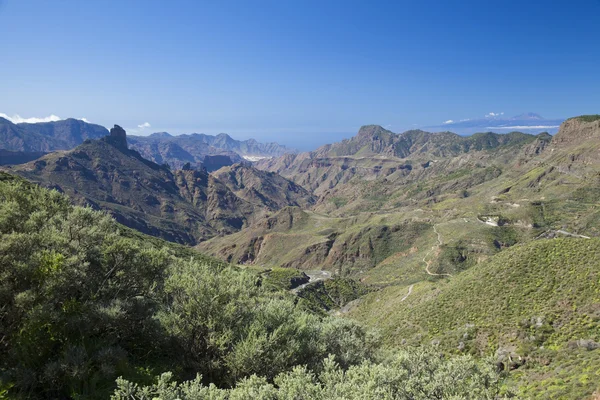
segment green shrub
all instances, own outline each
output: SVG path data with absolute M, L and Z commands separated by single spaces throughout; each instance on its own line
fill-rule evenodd
M 270 384 L 266 379 L 254 375 L 239 381 L 234 388 L 226 389 L 203 385 L 201 377 L 179 384 L 173 382 L 171 374 L 167 373 L 158 377 L 157 383 L 150 386 L 141 387 L 123 379 L 118 379 L 118 388 L 112 397 L 113 400 L 137 400 L 153 398 L 159 398 L 163 400 L 238 399 L 254 399 L 357 400 L 389 400 L 472 399 L 500 399 L 500 377 L 491 361 L 477 362 L 469 356 L 446 359 L 433 350 L 416 349 L 400 352 L 388 361 L 376 364 L 367 361 L 347 369 L 342 368 L 335 357 L 325 359 L 320 373 L 316 374 L 304 367 L 298 366 L 291 371 L 280 374 Z
M 261 277 L 253 272 L 215 262 L 209 258 L 167 243 L 132 234 L 106 215 L 88 208 L 72 207 L 64 196 L 20 181 L 3 179 L 0 183 L 0 387 L 10 398 L 108 398 L 117 376 L 143 383 L 161 371 L 172 370 L 178 379 L 188 379 L 200 373 L 206 382 L 226 386 L 254 374 L 270 379 L 299 365 L 318 370 L 322 367 L 322 360 L 331 353 L 345 369 L 371 358 L 376 344 L 373 336 L 354 322 L 320 316 L 297 304 L 295 296 L 261 284 Z

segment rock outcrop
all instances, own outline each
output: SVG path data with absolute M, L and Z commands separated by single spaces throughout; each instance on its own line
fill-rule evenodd
M 128 149 L 127 141 L 126 132 L 123 128 L 118 125 L 114 125 L 114 127 L 110 130 L 110 134 L 104 140 L 111 144 L 120 149 Z
M 552 144 L 558 146 L 562 146 L 574 144 L 579 144 L 591 139 L 600 139 L 600 115 L 595 119 L 591 116 L 583 116 L 567 119 L 561 126 L 558 133 L 553 137 Z

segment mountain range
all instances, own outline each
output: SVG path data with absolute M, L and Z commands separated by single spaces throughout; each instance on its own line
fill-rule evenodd
M 73 202 L 104 210 L 128 227 L 168 240 L 194 246 L 195 250 L 257 274 L 261 282 L 275 282 L 299 298 L 297 304 L 358 321 L 379 331 L 385 346 L 392 348 L 431 346 L 448 355 L 491 356 L 507 376 L 507 384 L 525 398 L 585 398 L 597 389 L 600 341 L 600 239 L 600 115 L 588 115 L 565 119 L 557 133 L 487 132 L 464 136 L 455 133 L 418 130 L 395 133 L 376 125 L 362 126 L 354 137 L 304 153 L 287 153 L 275 147 L 267 151 L 282 153 L 250 164 L 241 156 L 257 155 L 260 145 L 235 143 L 225 135 L 209 138 L 199 135 L 184 135 L 179 141 L 164 133 L 141 139 L 128 137 L 118 125 L 100 139 L 89 138 L 73 149 L 56 151 L 21 165 L 2 167 L 3 171 L 67 194 Z M 540 117 L 530 113 L 513 120 L 538 123 Z M 190 157 L 192 153 L 204 154 L 204 159 Z
M 229 165 L 242 161 L 257 161 L 261 159 L 279 156 L 288 153 L 294 153 L 296 151 L 275 143 L 260 143 L 253 139 L 241 141 L 232 138 L 224 133 L 215 136 L 195 133 L 173 136 L 165 132 L 151 134 L 147 136 L 129 136 L 129 142 L 131 148 L 136 150 L 146 158 L 158 163 L 166 163 L 175 168 L 180 168 L 187 163 L 196 166 L 204 165 L 208 170 L 215 170 L 222 166 Z
M 129 136 L 129 146 L 140 153 L 145 158 L 160 164 L 167 164 L 174 168 L 180 168 L 189 163 L 193 167 L 203 167 L 210 171 L 245 160 L 251 162 L 296 151 L 275 143 L 260 143 L 253 139 L 238 141 L 223 133 L 215 136 L 202 134 L 196 134 L 172 136 L 164 131 L 146 136 Z M 109 134 L 107 128 L 76 119 L 70 119 L 39 123 L 15 123 L 0 117 L 0 165 L 17 164 L 30 161 L 52 151 L 72 149 L 88 139 L 98 139 Z
M 199 245 L 202 249 L 227 259 L 270 265 L 292 264 L 301 268 L 312 268 L 311 248 L 322 252 L 319 264 L 331 269 L 340 268 L 350 275 L 361 270 L 368 282 L 384 284 L 367 272 L 366 267 L 384 270 L 393 266 L 393 256 L 398 249 L 394 242 L 401 242 L 400 248 L 423 236 L 421 224 L 426 223 L 430 230 L 434 220 L 455 220 L 456 229 L 466 229 L 461 244 L 466 251 L 485 258 L 513 241 L 491 235 L 486 243 L 469 233 L 489 216 L 500 220 L 504 230 L 510 230 L 514 240 L 525 240 L 546 230 L 565 230 L 592 236 L 600 234 L 598 211 L 594 202 L 578 204 L 578 213 L 565 212 L 579 198 L 593 199 L 598 184 L 600 121 L 574 118 L 563 123 L 560 132 L 554 136 L 545 133 L 534 135 L 515 132 L 507 134 L 486 133 L 465 137 L 454 134 L 413 131 L 395 134 L 379 126 L 363 126 L 355 137 L 308 152 L 260 161 L 255 167 L 282 175 L 311 191 L 318 198 L 314 206 L 301 212 L 283 209 L 281 217 L 271 216 L 269 220 L 294 220 L 292 225 L 263 221 L 236 233 L 233 240 L 216 238 Z M 268 240 L 278 244 L 271 250 L 263 244 L 257 253 L 250 244 Z M 396 237 L 398 232 L 418 231 L 409 235 L 414 239 Z M 389 243 L 377 254 L 381 241 Z M 289 234 L 295 240 L 286 240 Z
M 80 144 L 87 139 L 96 139 L 108 135 L 108 130 L 102 126 L 88 123 L 81 120 L 71 119 L 50 122 L 38 123 L 23 123 L 15 124 L 8 120 L 0 117 L 0 149 L 16 152 L 49 152 L 57 150 L 68 150 Z
M 511 371 L 509 382 L 526 398 L 584 398 L 598 388 L 595 383 L 585 381 L 586 371 L 600 370 L 596 349 L 600 348 L 600 299 L 595 291 L 599 271 L 600 203 L 600 116 L 583 116 L 565 120 L 557 134 L 487 133 L 465 137 L 453 134 L 416 131 L 394 134 L 379 126 L 363 126 L 353 138 L 308 152 L 260 161 L 256 167 L 278 173 L 309 189 L 318 199 L 311 209 L 288 207 L 263 218 L 234 234 L 201 242 L 196 248 L 230 262 L 261 268 L 294 268 L 313 275 L 315 269 L 357 281 L 371 290 L 366 296 L 347 296 L 346 304 L 334 312 L 377 328 L 390 348 L 431 345 L 451 354 L 493 355 L 501 367 Z M 328 286 L 317 282 L 299 294 L 327 304 L 340 295 L 339 282 Z
M 311 194 L 297 185 L 275 174 L 258 171 L 249 165 L 240 165 L 235 168 L 235 174 L 221 174 L 223 182 L 203 169 L 186 168 L 172 171 L 167 165 L 160 165 L 144 158 L 136 151 L 128 149 L 126 132 L 116 125 L 108 135 L 97 140 L 87 140 L 72 150 L 49 153 L 38 160 L 6 169 L 30 180 L 66 193 L 78 203 L 109 211 L 118 221 L 137 230 L 173 241 L 191 244 L 210 237 L 235 232 L 264 213 L 288 206 L 307 206 L 315 202 Z M 252 190 L 244 190 L 245 181 L 252 181 Z

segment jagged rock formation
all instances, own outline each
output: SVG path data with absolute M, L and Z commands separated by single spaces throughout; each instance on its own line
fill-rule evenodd
M 104 140 L 116 147 L 122 150 L 126 150 L 128 147 L 127 143 L 126 132 L 123 128 L 118 125 L 114 125 L 114 126 L 110 131 L 110 135 L 104 138 Z
M 192 244 L 216 235 L 222 235 L 234 232 L 249 224 L 274 207 L 284 206 L 279 196 L 272 200 L 268 198 L 269 193 L 263 193 L 265 203 L 252 203 L 238 196 L 223 183 L 203 169 L 171 170 L 143 158 L 138 152 L 128 149 L 125 130 L 115 124 L 108 136 L 96 141 L 88 140 L 73 150 L 48 154 L 38 160 L 8 170 L 32 181 L 67 193 L 71 198 L 80 203 L 107 210 L 121 223 L 146 233 L 177 242 Z M 266 174 L 263 178 L 276 180 L 277 184 L 286 179 Z M 265 181 L 262 186 L 269 187 Z

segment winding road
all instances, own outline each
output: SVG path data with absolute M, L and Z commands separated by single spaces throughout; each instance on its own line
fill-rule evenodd
M 428 275 L 435 276 L 445 276 L 450 277 L 453 275 L 449 274 L 444 274 L 432 273 L 429 269 L 430 265 L 434 261 L 432 260 L 427 261 L 426 258 L 433 252 L 437 251 L 442 244 L 443 244 L 442 240 L 441 235 L 437 230 L 437 228 L 435 224 L 433 227 L 434 232 L 436 233 L 437 237 L 438 244 L 433 246 L 431 250 L 423 257 L 423 261 L 425 264 L 425 270 Z

